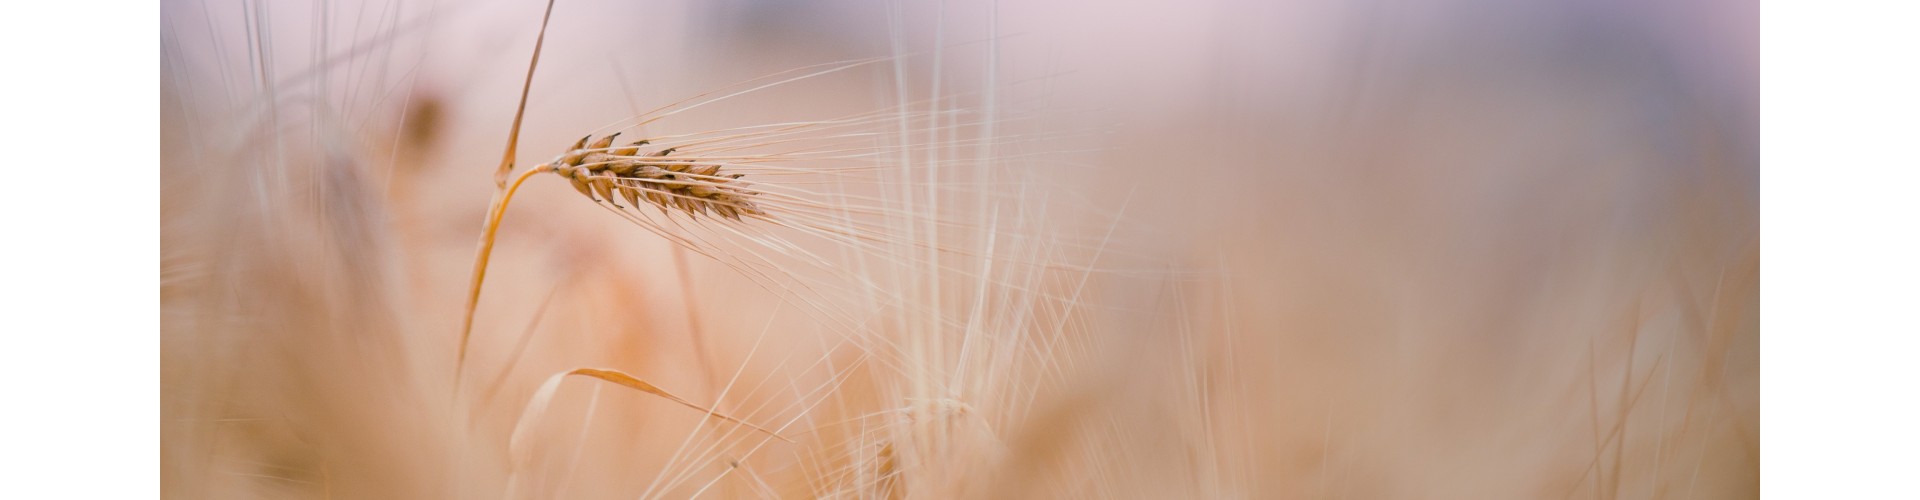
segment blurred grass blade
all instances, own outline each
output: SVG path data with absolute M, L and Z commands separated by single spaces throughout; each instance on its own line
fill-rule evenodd
M 510 449 L 521 450 L 520 443 L 525 430 L 545 411 L 560 384 L 568 376 L 583 376 L 601 380 L 657 396 L 705 413 L 713 417 L 732 422 L 752 429 L 789 443 L 793 441 L 775 432 L 724 414 L 674 395 L 652 384 L 620 371 L 594 368 L 578 368 L 553 375 L 540 387 L 529 401 L 510 439 Z

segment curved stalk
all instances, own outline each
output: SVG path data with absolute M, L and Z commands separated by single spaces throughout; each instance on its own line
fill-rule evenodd
M 485 275 L 499 225 L 513 196 L 522 183 L 535 174 L 550 171 L 552 167 L 543 164 L 520 174 L 501 191 L 495 202 L 491 204 L 476 254 L 464 316 L 456 363 L 455 392 L 457 394 L 464 369 L 464 361 L 468 348 L 470 336 Z
M 522 90 L 501 162 L 493 176 L 496 187 L 495 200 L 490 205 L 486 223 L 475 261 L 457 354 L 453 392 L 453 400 L 457 401 L 464 368 L 464 362 L 481 287 L 498 225 L 513 194 L 522 182 L 535 173 L 551 170 L 549 166 L 543 164 L 521 174 L 509 185 L 507 181 L 513 167 L 516 154 L 518 137 L 521 129 L 532 82 L 544 44 L 544 39 L 556 0 L 550 0 L 547 4 Z

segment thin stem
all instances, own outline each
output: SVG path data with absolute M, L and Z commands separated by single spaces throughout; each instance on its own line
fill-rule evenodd
M 454 391 L 457 395 L 464 368 L 464 361 L 468 348 L 473 323 L 487 267 L 499 225 L 513 196 L 522 183 L 535 174 L 551 171 L 551 166 L 543 164 L 520 174 L 502 191 L 490 208 L 475 258 L 468 298 L 465 310 L 456 366 Z
M 524 180 L 536 173 L 551 170 L 546 164 L 530 169 L 514 179 L 509 187 L 507 180 L 514 166 L 519 136 L 532 81 L 544 43 L 544 38 L 556 0 L 548 0 L 523 87 L 502 159 L 493 177 L 496 185 L 494 200 L 491 204 L 474 265 L 468 302 L 464 316 L 457 357 L 453 390 L 454 400 L 458 400 L 467 349 L 480 291 L 498 224 L 514 192 Z

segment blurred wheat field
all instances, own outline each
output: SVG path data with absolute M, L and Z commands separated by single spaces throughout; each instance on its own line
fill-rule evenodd
M 169 498 L 1751 498 L 1759 489 L 1756 7 L 1750 3 L 1452 2 L 675 2 L 557 1 L 530 89 L 516 163 L 521 171 L 549 160 L 585 135 L 625 130 L 622 140 L 863 116 L 877 118 L 762 144 L 794 176 L 747 175 L 814 205 L 787 216 L 856 234 L 837 239 L 764 221 L 638 224 L 609 213 L 553 175 L 531 177 L 504 214 L 457 387 L 455 369 L 468 274 L 545 2 L 285 2 L 168 0 L 162 3 L 162 491 Z M 620 371 L 709 412 L 599 379 L 558 376 L 581 367 Z M 702 96 L 725 98 L 631 129 L 647 110 Z M 740 81 L 816 67 L 845 69 L 763 88 Z

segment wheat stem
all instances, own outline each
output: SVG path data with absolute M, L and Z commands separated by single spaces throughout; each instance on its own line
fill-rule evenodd
M 513 196 L 522 183 L 535 174 L 549 171 L 551 167 L 547 165 L 541 165 L 523 172 L 512 180 L 497 197 L 496 201 L 491 205 L 476 254 L 469 292 L 465 310 L 456 363 L 454 391 L 457 395 L 464 370 L 464 361 L 468 348 L 470 336 L 484 277 L 499 225 Z
M 467 305 L 465 310 L 456 363 L 453 394 L 457 402 L 464 368 L 464 362 L 485 271 L 498 225 L 513 194 L 522 182 L 536 173 L 550 170 L 550 166 L 542 165 L 522 173 L 508 185 L 507 180 L 514 165 L 517 149 L 517 143 L 524 116 L 531 85 L 544 44 L 544 39 L 556 0 L 549 0 L 545 10 L 535 46 L 529 62 L 529 66 L 501 162 L 493 177 L 496 185 L 495 200 L 490 205 L 489 212 L 475 261 Z

